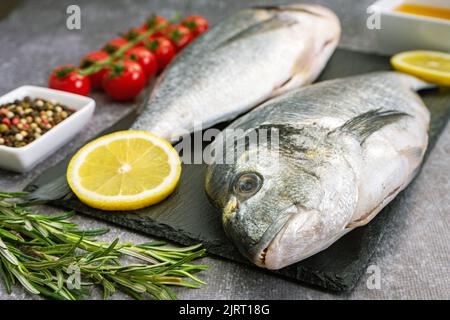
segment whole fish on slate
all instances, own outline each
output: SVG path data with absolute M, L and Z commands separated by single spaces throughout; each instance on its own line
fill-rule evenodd
M 326 248 L 352 229 L 367 224 L 402 190 L 406 187 L 418 171 L 428 142 L 429 111 L 414 91 L 426 85 L 416 78 L 393 72 L 382 72 L 328 81 L 290 92 L 270 100 L 231 124 L 228 129 L 241 129 L 246 134 L 263 129 L 276 129 L 279 137 L 278 145 L 260 142 L 247 145 L 232 164 L 215 163 L 209 166 L 206 175 L 206 191 L 209 198 L 222 212 L 222 220 L 225 231 L 242 253 L 258 266 L 273 269 L 281 268 L 306 258 Z M 221 144 L 218 139 L 211 145 L 212 149 L 222 147 L 225 153 L 235 153 L 237 144 Z M 249 157 L 256 152 L 259 157 Z
M 180 54 L 167 69 L 158 82 L 150 100 L 132 129 L 144 130 L 152 132 L 175 143 L 181 136 L 194 131 L 199 126 L 206 128 L 220 122 L 233 119 L 271 97 L 291 89 L 313 82 L 323 69 L 336 47 L 340 36 L 340 24 L 335 14 L 320 5 L 292 5 L 252 8 L 242 10 L 221 22 L 197 39 Z

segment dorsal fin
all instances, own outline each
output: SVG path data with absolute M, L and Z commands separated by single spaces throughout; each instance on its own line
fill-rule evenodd
M 251 8 L 255 9 L 259 9 L 272 11 L 279 12 L 301 12 L 317 16 L 323 16 L 317 12 L 313 10 L 309 10 L 307 6 L 294 6 L 284 5 L 286 6 L 280 5 L 261 5 L 259 6 L 255 6 Z
M 387 125 L 394 123 L 402 118 L 410 115 L 406 113 L 400 111 L 394 110 L 384 110 L 380 109 L 375 109 L 359 115 L 349 120 L 340 127 L 333 131 L 336 131 L 353 134 L 353 135 L 357 136 L 361 144 L 372 134 Z
M 274 14 L 273 16 L 263 21 L 257 23 L 241 31 L 227 39 L 218 45 L 216 49 L 221 48 L 230 44 L 236 41 L 261 34 L 267 32 L 282 28 L 289 27 L 299 22 L 297 21 L 286 17 L 282 17 L 278 14 Z

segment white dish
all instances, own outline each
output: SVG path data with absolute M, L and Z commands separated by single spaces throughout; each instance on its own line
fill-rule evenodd
M 379 14 L 379 28 L 372 31 L 377 32 L 378 52 L 385 54 L 394 54 L 401 51 L 412 50 L 435 50 L 439 51 L 450 52 L 450 21 L 448 20 L 394 11 L 394 9 L 403 3 L 423 5 L 450 9 L 450 0 L 379 0 L 370 7 L 367 12 Z
M 47 100 L 53 100 L 77 111 L 66 119 L 44 134 L 40 138 L 25 146 L 20 148 L 7 147 L 0 145 L 0 166 L 1 168 L 18 172 L 26 172 L 50 155 L 75 136 L 88 122 L 92 116 L 95 108 L 95 101 L 88 97 L 47 88 L 34 86 L 22 86 L 0 97 L 0 105 L 11 102 L 17 99 L 22 99 L 26 96 L 33 98 L 41 98 Z

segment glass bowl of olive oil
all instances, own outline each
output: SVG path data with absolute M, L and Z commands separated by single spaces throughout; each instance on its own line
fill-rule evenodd
M 373 31 L 377 33 L 378 49 L 379 53 L 386 54 L 394 54 L 402 51 L 411 50 L 435 50 L 439 51 L 450 52 L 450 0 L 380 0 L 375 3 L 368 9 L 368 13 L 373 15 L 376 22 L 372 27 Z

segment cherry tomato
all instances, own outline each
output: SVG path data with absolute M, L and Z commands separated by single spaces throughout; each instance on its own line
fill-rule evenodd
M 159 27 L 162 24 L 166 24 L 167 22 L 167 20 L 163 17 L 155 15 L 151 15 L 145 22 L 141 27 L 142 28 L 146 30 L 153 28 Z
M 50 88 L 64 91 L 86 96 L 89 94 L 90 88 L 91 86 L 89 77 L 79 74 L 76 66 L 72 65 L 63 65 L 65 66 L 60 66 L 53 70 L 49 78 L 49 86 Z
M 152 51 L 156 58 L 158 66 L 158 71 L 162 70 L 169 64 L 176 54 L 176 50 L 174 46 L 171 41 L 164 37 L 160 36 L 151 36 L 146 44 L 146 48 Z
M 208 22 L 204 17 L 200 16 L 193 15 L 185 18 L 182 23 L 185 26 L 190 29 L 194 36 L 195 37 L 205 32 L 208 28 Z
M 103 48 L 103 52 L 104 51 L 110 54 L 111 54 L 118 50 L 121 47 L 127 44 L 128 42 L 129 41 L 123 38 L 116 38 L 109 41 L 108 42 Z
M 133 28 L 129 30 L 129 31 L 122 35 L 122 37 L 129 41 L 133 40 L 139 36 L 145 33 L 147 30 L 142 27 L 138 27 L 140 28 Z
M 103 61 L 109 58 L 109 54 L 104 51 L 95 51 L 85 55 L 82 59 L 79 67 L 83 69 L 89 67 L 95 63 L 99 61 Z M 102 69 L 94 73 L 89 76 L 92 88 L 101 88 L 102 86 L 102 82 L 105 71 L 105 69 Z
M 126 101 L 131 100 L 139 94 L 145 86 L 146 82 L 145 74 L 141 67 L 138 63 L 131 60 L 124 60 L 117 62 L 106 71 L 103 81 L 103 88 L 112 98 L 118 101 Z
M 128 50 L 125 55 L 129 57 L 134 61 L 138 63 L 142 68 L 145 74 L 147 79 L 151 78 L 151 77 L 155 76 L 158 70 L 158 64 L 155 55 L 149 50 L 144 47 L 140 46 L 139 47 L 135 47 Z
M 177 50 L 177 52 L 181 50 L 189 44 L 194 38 L 193 34 L 186 26 L 180 25 L 173 25 L 166 28 L 165 27 L 164 33 L 173 43 L 175 46 Z

